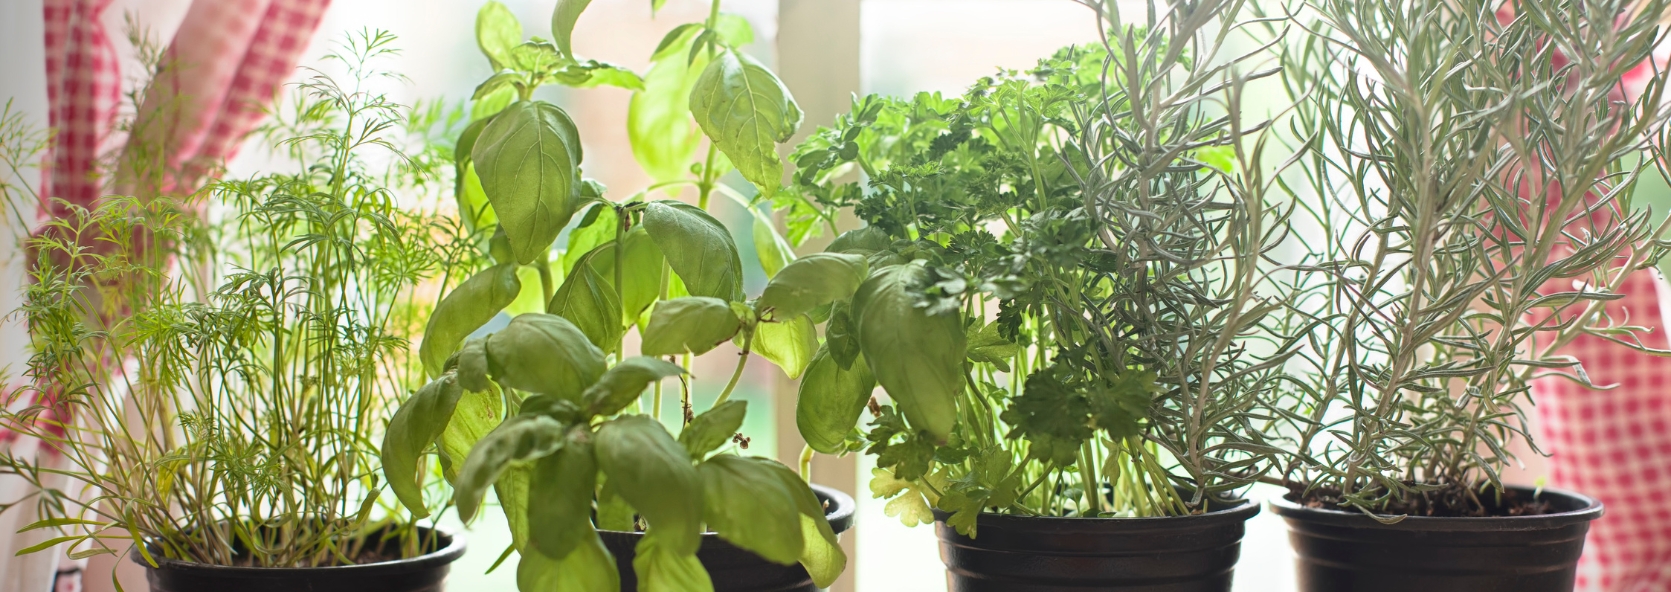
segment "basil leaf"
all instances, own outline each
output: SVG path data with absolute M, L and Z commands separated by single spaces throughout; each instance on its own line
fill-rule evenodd
M 636 91 L 644 89 L 644 81 L 640 76 L 627 68 L 595 60 L 589 59 L 584 61 L 567 63 L 553 74 L 552 79 L 562 84 L 577 88 L 591 88 L 601 86 L 610 86 Z
M 804 546 L 800 561 L 819 588 L 829 587 L 846 568 L 847 557 L 839 546 L 839 542 L 827 520 L 823 506 L 815 494 L 801 477 L 792 470 L 773 460 L 762 458 L 749 459 L 762 466 L 777 478 L 793 496 L 801 518 Z
M 498 71 L 510 63 L 511 49 L 523 42 L 523 33 L 520 23 L 512 12 L 498 1 L 490 0 L 478 12 L 475 24 L 475 32 L 478 46 L 484 55 L 489 58 L 493 70 Z
M 548 394 L 573 401 L 605 371 L 604 355 L 572 322 L 555 315 L 535 313 L 517 316 L 503 329 L 489 336 L 487 344 L 490 371 L 502 386 L 528 392 Z
M 449 373 L 425 385 L 403 404 L 390 419 L 380 450 L 380 458 L 385 477 L 393 493 L 418 519 L 429 515 L 418 480 L 419 466 L 423 451 L 442 434 L 453 414 L 463 390 L 459 387 L 454 376 Z
M 851 313 L 851 308 L 848 302 L 835 302 L 832 307 L 826 326 L 826 345 L 831 356 L 842 370 L 851 369 L 855 361 L 860 355 L 860 348 L 856 336 L 856 330 Z
M 701 482 L 688 454 L 668 433 L 660 423 L 643 414 L 618 418 L 604 423 L 597 428 L 594 448 L 599 467 L 608 477 L 615 492 L 629 503 L 649 523 L 652 533 L 662 539 L 669 550 L 678 555 L 693 554 L 700 543 L 702 496 Z
M 459 399 L 452 417 L 436 442 L 444 477 L 450 484 L 456 481 L 471 448 L 500 423 L 503 412 L 503 401 L 499 390 L 495 387 L 479 392 L 466 390 Z
M 678 441 L 689 453 L 693 459 L 699 460 L 731 439 L 739 430 L 746 416 L 746 401 L 735 400 L 717 405 L 697 416 L 681 431 Z
M 942 443 L 947 439 L 956 420 L 956 399 L 964 384 L 965 335 L 957 314 L 930 315 L 916 304 L 915 294 L 929 272 L 920 265 L 906 264 L 889 267 L 878 272 L 860 286 L 853 297 L 851 309 L 861 349 L 877 381 L 888 393 L 914 428 L 925 431 Z
M 665 260 L 660 250 L 642 226 L 636 226 L 626 234 L 622 250 L 625 263 L 621 270 L 621 278 L 624 285 L 621 290 L 623 320 L 628 323 L 635 322 L 660 296 L 661 271 Z M 611 248 L 599 251 L 591 260 L 591 265 L 602 279 L 613 288 L 615 280 L 615 250 Z
M 509 67 L 522 72 L 542 74 L 549 73 L 556 69 L 564 60 L 555 46 L 545 41 L 536 39 L 524 42 L 511 49 L 509 56 Z
M 773 322 L 763 322 L 756 325 L 753 347 L 753 352 L 778 365 L 790 379 L 799 378 L 811 360 L 818 347 L 816 327 L 807 315 L 802 314 L 781 321 Z
M 843 232 L 826 247 L 826 252 L 843 252 L 867 255 L 874 252 L 887 250 L 892 242 L 881 228 L 873 226 L 866 227 Z
M 783 166 L 775 145 L 790 140 L 799 125 L 803 115 L 786 87 L 771 71 L 750 57 L 734 50 L 728 50 L 720 53 L 704 70 L 690 94 L 690 110 L 703 131 L 730 160 L 744 177 L 760 188 L 762 196 L 770 198 L 782 183 Z
M 657 183 L 688 178 L 691 164 L 696 161 L 701 142 L 701 136 L 691 117 L 688 105 L 690 94 L 708 60 L 704 54 L 693 64 L 687 64 L 684 55 L 700 26 L 687 29 L 676 29 L 663 39 L 664 47 L 657 49 L 652 65 L 643 75 L 643 90 L 634 93 L 628 105 L 628 138 L 634 157 L 646 173 Z M 680 187 L 668 188 L 669 194 L 676 194 Z
M 530 467 L 518 465 L 506 468 L 493 485 L 494 491 L 512 537 L 513 545 L 519 552 L 529 552 L 529 526 L 527 518 L 527 511 L 530 504 L 529 491 L 531 472 Z
M 650 60 L 654 62 L 659 62 L 668 56 L 678 52 L 681 45 L 687 45 L 689 40 L 688 36 L 695 31 L 699 31 L 704 25 L 700 23 L 687 23 L 678 26 L 668 32 L 661 40 L 653 51 Z
M 570 231 L 566 247 L 560 259 L 564 276 L 568 276 L 580 260 L 589 255 L 600 246 L 617 239 L 619 221 L 616 209 L 605 203 L 598 203 L 588 210 L 578 227 Z
M 639 592 L 715 592 L 709 575 L 692 550 L 688 552 L 679 547 L 672 536 L 655 531 L 653 527 L 636 546 L 633 564 L 639 586 Z
M 785 266 L 779 274 L 768 282 L 757 304 L 762 311 L 772 309 L 774 318 L 787 318 L 807 312 L 826 303 L 848 299 L 866 278 L 869 270 L 866 260 L 862 255 L 835 253 L 816 253 L 801 258 Z
M 650 384 L 665 378 L 685 374 L 682 367 L 663 360 L 650 357 L 632 357 L 621 361 L 604 373 L 600 379 L 585 391 L 581 402 L 589 416 L 607 416 L 616 413 L 638 398 Z
M 551 25 L 553 41 L 564 56 L 574 60 L 574 54 L 572 50 L 572 32 L 579 17 L 592 0 L 559 0 L 552 16 Z
M 553 243 L 576 209 L 580 184 L 578 167 L 582 159 L 578 130 L 565 112 L 554 105 L 539 101 L 520 101 L 509 106 L 486 126 L 472 149 L 472 158 L 488 199 L 508 237 L 518 262 L 528 264 L 547 255 Z
M 722 538 L 769 561 L 786 565 L 797 562 L 805 547 L 795 496 L 775 474 L 763 464 L 734 455 L 721 454 L 702 462 L 697 468 L 703 480 L 705 501 L 703 519 L 708 526 Z
M 487 198 L 474 164 L 470 162 L 465 164 L 462 170 L 463 176 L 459 182 L 459 194 L 457 199 L 460 212 L 467 229 L 473 232 L 484 232 L 495 228 L 498 220 Z M 509 258 L 501 259 L 495 256 L 494 260 L 498 263 L 515 263 Z
M 674 272 L 679 275 L 691 295 L 711 297 L 729 301 L 742 299 L 742 267 L 736 246 L 728 230 L 708 213 L 694 206 L 676 201 L 656 201 L 648 204 L 643 214 L 643 225 Z
M 547 312 L 569 320 L 585 335 L 590 342 L 606 352 L 613 351 L 626 328 L 622 320 L 621 306 L 615 291 L 586 261 L 601 251 L 613 249 L 613 243 L 601 246 L 576 266 L 575 270 L 562 284 L 546 307 Z
M 591 443 L 580 439 L 571 438 L 558 451 L 537 461 L 532 472 L 529 493 L 531 499 L 540 501 L 529 505 L 527 512 L 530 536 L 533 549 L 549 557 L 561 559 L 566 557 L 595 532 L 590 517 L 596 484 L 597 468 Z
M 428 376 L 439 376 L 447 359 L 457 350 L 465 337 L 489 322 L 504 308 L 514 301 L 521 287 L 514 264 L 499 264 L 478 272 L 447 294 L 436 307 L 430 316 L 419 349 L 419 355 Z
M 861 359 L 849 369 L 843 369 L 825 347 L 819 350 L 812 360 L 799 386 L 796 414 L 797 427 L 804 440 L 816 451 L 831 454 L 842 453 L 845 440 L 857 424 L 875 388 L 875 381 L 868 366 Z
M 751 234 L 757 257 L 768 280 L 775 277 L 780 270 L 796 259 L 792 249 L 773 227 L 768 216 L 757 214 L 754 218 Z
M 486 350 L 486 340 L 482 338 L 472 338 L 466 340 L 457 355 L 457 366 L 454 370 L 460 386 L 468 391 L 485 391 L 491 388 Z
M 588 528 L 587 534 L 573 552 L 561 559 L 552 559 L 535 549 L 522 553 L 517 570 L 517 586 L 519 590 L 550 592 L 607 592 L 620 590 L 620 576 L 615 561 L 596 532 Z
M 726 300 L 692 296 L 661 301 L 652 309 L 649 322 L 643 330 L 642 354 L 648 356 L 663 356 L 690 353 L 699 355 L 732 338 L 741 327 L 741 321 Z
M 555 420 L 542 415 L 526 415 L 510 418 L 484 437 L 471 450 L 453 490 L 461 519 L 468 523 L 474 518 L 487 487 L 499 479 L 502 472 L 513 464 L 538 459 L 556 452 L 564 443 L 565 427 Z

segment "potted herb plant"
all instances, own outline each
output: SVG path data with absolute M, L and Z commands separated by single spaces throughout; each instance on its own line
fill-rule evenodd
M 1580 361 L 1558 352 L 1578 335 L 1596 335 L 1641 350 L 1640 328 L 1604 313 L 1627 275 L 1652 266 L 1663 254 L 1666 225 L 1655 227 L 1631 204 L 1637 181 L 1665 154 L 1660 135 L 1671 112 L 1663 99 L 1666 74 L 1657 72 L 1634 102 L 1622 100 L 1621 74 L 1647 58 L 1664 33 L 1655 22 L 1668 3 L 1423 1 L 1396 3 L 1320 0 L 1308 4 L 1309 34 L 1286 53 L 1286 81 L 1295 96 L 1304 96 L 1294 125 L 1310 138 L 1303 151 L 1308 225 L 1295 232 L 1316 237 L 1303 261 L 1305 290 L 1293 307 L 1311 319 L 1313 336 L 1295 361 L 1296 381 L 1285 405 L 1299 453 L 1282 472 L 1292 491 L 1270 504 L 1290 525 L 1304 590 L 1571 590 L 1589 522 L 1602 515 L 1602 504 L 1581 494 L 1502 483 L 1501 469 L 1513 462 L 1510 441 L 1529 437 L 1524 423 L 1531 379 L 1547 375 L 1591 385 Z
M 303 84 L 293 109 L 283 109 L 267 132 L 279 154 L 297 163 L 296 171 L 213 181 L 198 197 L 107 197 L 101 206 L 54 221 L 28 245 L 36 257 L 22 308 L 34 349 L 26 371 L 34 386 L 11 394 L 38 401 L 0 411 L 0 423 L 42 441 L 40 453 L 0 455 L 0 471 L 27 479 L 39 493 L 10 505 L 34 504 L 42 518 L 24 529 L 54 529 L 60 535 L 23 552 L 47 550 L 68 543 L 71 558 L 124 553 L 147 568 L 151 590 L 162 592 L 210 590 L 432 590 L 465 548 L 461 538 L 385 511 L 374 435 L 412 368 L 406 345 L 417 305 L 412 288 L 441 265 L 443 256 L 427 239 L 433 218 L 396 205 L 437 172 L 426 160 L 401 152 L 406 110 L 360 84 L 375 76 L 368 62 L 390 51 L 391 36 L 370 33 L 350 39 L 337 59 L 356 81 L 344 87 L 321 73 Z M 367 157 L 381 148 L 395 165 L 379 173 Z M 135 168 L 142 178 L 160 184 L 161 170 Z
M 850 207 L 869 225 L 841 236 L 827 250 L 867 256 L 870 272 L 853 297 L 832 307 L 823 344 L 801 385 L 797 420 L 812 449 L 836 454 L 863 449 L 877 458 L 871 491 L 908 525 L 935 521 L 952 590 L 1228 590 L 1245 522 L 1259 507 L 1238 494 L 1274 467 L 1280 451 L 1264 438 L 1272 417 L 1263 404 L 1281 381 L 1281 363 L 1294 347 L 1274 331 L 1283 307 L 1261 266 L 1283 235 L 1283 214 L 1267 203 L 1260 127 L 1241 120 L 1241 94 L 1247 83 L 1273 73 L 1246 67 L 1260 54 L 1222 55 L 1223 31 L 1235 29 L 1239 2 L 1176 4 L 1137 23 L 1126 21 L 1114 2 L 1088 2 L 1107 38 L 1099 45 L 1066 48 L 1028 72 L 1004 72 L 976 83 L 963 97 L 863 98 L 831 129 L 821 130 L 796 150 L 796 190 L 817 207 Z M 868 404 L 873 419 L 865 430 L 854 430 Z M 885 389 L 890 404 L 871 400 L 875 384 Z M 866 182 L 840 180 L 856 167 Z
M 738 49 L 752 36 L 745 21 L 719 13 L 716 0 L 706 21 L 678 26 L 655 50 L 646 76 L 573 55 L 569 37 L 586 2 L 563 0 L 552 15 L 553 41 L 524 40 L 520 26 L 503 6 L 490 1 L 478 15 L 477 39 L 497 72 L 478 89 L 474 120 L 458 139 L 459 203 L 490 263 L 445 292 L 428 323 L 419 354 L 433 380 L 406 401 L 390 421 L 382 449 L 384 472 L 401 502 L 418 518 L 432 513 L 422 490 L 433 446 L 461 517 L 473 520 L 491 486 L 511 528 L 519 589 L 584 591 L 813 590 L 829 585 L 846 566 L 835 535 L 851 524 L 854 502 L 841 492 L 814 486 L 777 461 L 735 453 L 747 404 L 731 399 L 751 353 L 771 359 L 792 376 L 800 375 L 817 343 L 809 311 L 850 296 L 867 271 L 863 257 L 817 255 L 768 267 L 771 279 L 758 299 L 744 297 L 742 260 L 729 230 L 706 210 L 715 193 L 749 206 L 751 202 L 719 181 L 733 167 L 769 199 L 781 183 L 782 163 L 775 150 L 799 125 L 801 114 L 777 76 Z M 537 87 L 550 82 L 580 87 L 610 83 L 635 90 L 629 124 L 635 153 L 658 183 L 621 201 L 604 200 L 602 186 L 581 176 L 581 131 L 560 107 L 530 98 Z M 694 409 L 689 361 L 729 340 L 741 347 L 736 369 L 709 409 Z M 661 421 L 663 380 L 675 378 L 684 411 L 671 429 Z M 538 305 L 496 329 L 487 325 L 531 290 Z M 695 187 L 698 204 L 651 198 L 651 191 Z M 560 257 L 551 259 L 555 242 L 579 212 Z M 636 328 L 641 338 L 636 356 L 628 355 L 627 334 Z M 517 272 L 530 265 L 541 281 L 524 285 Z M 640 399 L 654 385 L 647 414 Z M 710 141 L 702 155 L 695 129 Z

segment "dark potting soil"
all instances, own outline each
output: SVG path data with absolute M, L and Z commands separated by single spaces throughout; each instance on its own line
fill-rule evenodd
M 1385 506 L 1372 509 L 1378 514 L 1438 517 L 1502 517 L 1540 515 L 1554 513 L 1555 509 L 1548 501 L 1535 499 L 1514 490 L 1480 492 L 1458 484 L 1451 484 L 1432 491 L 1406 494 L 1403 498 L 1389 501 Z M 1300 485 L 1291 485 L 1287 499 L 1311 508 L 1358 512 L 1357 508 L 1341 505 L 1340 490 L 1334 488 L 1317 488 L 1307 492 Z

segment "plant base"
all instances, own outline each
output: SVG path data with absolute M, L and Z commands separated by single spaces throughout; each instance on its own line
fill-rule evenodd
M 1551 502 L 1553 513 L 1525 516 L 1439 518 L 1413 516 L 1388 526 L 1357 512 L 1311 508 L 1280 498 L 1268 501 L 1273 512 L 1284 517 L 1290 529 L 1290 540 L 1296 552 L 1298 581 L 1303 592 L 1459 591 L 1482 592 L 1570 592 L 1574 587 L 1577 562 L 1583 550 L 1589 523 L 1603 514 L 1603 504 L 1580 494 L 1544 489 L 1537 498 Z M 1511 487 L 1526 499 L 1532 498 L 1532 489 Z
M 1147 518 L 1063 518 L 981 514 L 975 539 L 961 535 L 945 523 L 948 514 L 936 510 L 936 527 L 950 592 L 1038 592 L 1108 590 L 1135 592 L 1229 592 L 1246 520 L 1259 513 L 1258 503 L 1239 499 L 1227 508 L 1201 515 Z
M 437 531 L 438 550 L 413 558 L 359 565 L 305 568 L 273 568 L 217 566 L 167 559 L 155 548 L 150 549 L 159 566 L 152 569 L 137 551 L 130 553 L 130 558 L 146 568 L 150 592 L 294 592 L 298 591 L 321 592 L 438 592 L 442 590 L 451 563 L 465 552 L 464 538 L 444 531 Z M 431 529 L 418 527 L 427 533 Z
M 784 565 L 771 562 L 727 542 L 712 533 L 703 535 L 697 557 L 710 576 L 716 592 L 819 592 L 807 571 L 800 564 Z M 642 533 L 611 531 L 599 531 L 604 544 L 616 560 L 621 579 L 621 592 L 634 592 L 639 589 L 632 564 L 637 543 L 644 537 Z M 826 504 L 826 517 L 835 533 L 839 534 L 853 527 L 856 504 L 850 496 L 837 490 L 814 484 L 810 486 L 820 500 Z

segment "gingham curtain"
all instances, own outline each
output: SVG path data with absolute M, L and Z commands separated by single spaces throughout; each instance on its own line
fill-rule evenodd
M 113 138 L 124 75 L 103 18 L 114 0 L 44 0 L 44 35 L 50 123 L 55 135 L 43 176 L 39 215 L 43 220 L 64 215 L 68 207 L 55 200 L 90 208 L 106 193 L 185 193 L 197 187 L 202 175 L 235 154 L 241 140 L 256 123 L 282 83 L 289 78 L 331 0 L 194 0 L 166 52 L 165 69 L 142 100 L 135 128 L 144 130 L 145 138 Z M 36 520 L 32 506 L 27 504 L 0 515 L 0 591 L 80 590 L 78 563 L 51 551 L 13 558 L 15 551 L 51 537 L 48 529 L 14 535 L 18 527 Z M 165 169 L 177 172 L 164 179 L 112 181 L 123 177 L 100 169 L 101 156 L 115 154 L 117 163 L 134 156 L 126 152 L 140 143 L 164 149 Z M 44 465 L 61 460 L 57 454 L 0 426 L 0 446 L 20 455 L 36 454 Z M 12 502 L 28 494 L 20 480 L 0 480 L 0 502 Z M 29 401 L 4 401 L 16 405 Z

